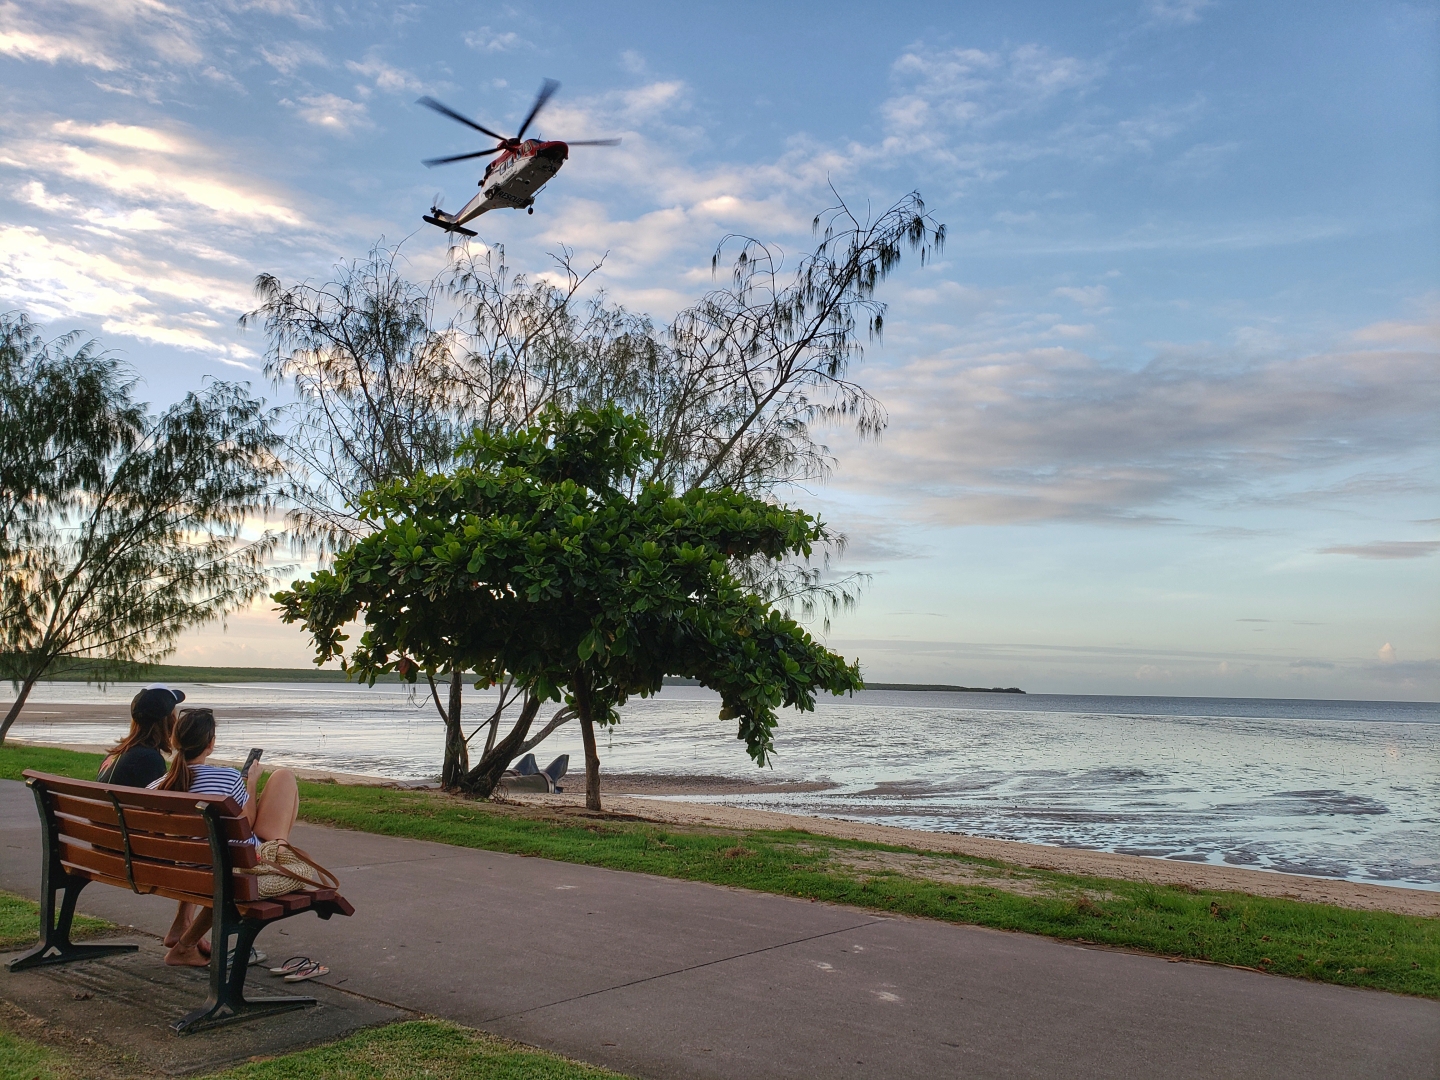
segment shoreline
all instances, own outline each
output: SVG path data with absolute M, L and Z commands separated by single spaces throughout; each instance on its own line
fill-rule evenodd
M 928 831 L 835 818 L 684 801 L 683 795 L 624 794 L 604 792 L 604 813 L 630 816 L 661 824 L 741 830 L 799 830 L 832 837 L 948 854 L 957 854 L 1068 874 L 1129 880 L 1198 891 L 1223 891 L 1440 919 L 1440 891 L 1290 874 L 1282 872 L 1165 859 L 1082 848 L 1064 848 L 955 833 Z M 549 795 L 527 792 L 503 795 L 507 801 L 521 805 L 584 808 L 584 795 L 578 792 Z
M 1440 891 L 1291 874 L 1282 872 L 1166 859 L 1083 848 L 1065 848 L 956 833 L 927 831 L 823 816 L 744 808 L 685 799 L 699 797 L 824 790 L 835 785 L 824 782 L 772 783 L 706 775 L 652 774 L 602 774 L 603 812 L 662 824 L 731 830 L 803 831 L 838 838 L 948 854 L 958 854 L 1062 873 L 1136 881 L 1191 890 L 1223 891 L 1440 919 Z M 432 781 L 406 781 L 326 770 L 295 768 L 297 778 L 312 782 L 404 789 L 435 788 Z M 500 798 L 514 805 L 584 810 L 584 792 L 576 790 L 550 795 L 505 792 L 502 784 Z M 99 744 L 64 744 L 12 739 L 15 744 L 97 753 L 109 748 Z M 582 782 L 583 774 L 570 774 L 567 779 Z

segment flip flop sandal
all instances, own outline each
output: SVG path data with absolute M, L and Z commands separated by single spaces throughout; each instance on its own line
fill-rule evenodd
M 282 976 L 287 975 L 312 962 L 308 957 L 302 956 L 295 956 L 286 960 L 282 965 L 268 969 L 272 975 Z
M 262 964 L 268 959 L 268 955 L 262 951 L 252 947 L 250 951 L 248 962 L 248 966 L 258 966 Z M 228 961 L 233 965 L 236 951 L 232 948 L 227 951 Z
M 299 982 L 329 974 L 329 968 L 315 961 L 309 961 L 291 973 L 284 976 L 284 982 Z

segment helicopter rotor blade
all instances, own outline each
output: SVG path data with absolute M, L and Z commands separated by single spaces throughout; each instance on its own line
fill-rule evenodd
M 416 103 L 422 105 L 480 132 L 503 143 L 506 138 L 462 115 L 437 100 L 428 96 L 422 96 Z
M 558 89 L 560 84 L 557 80 L 546 78 L 543 83 L 532 108 L 522 124 L 515 138 L 516 142 L 522 140 L 528 128 L 539 112 Z
M 440 158 L 426 159 L 422 162 L 425 166 L 430 167 L 487 156 L 501 151 L 504 147 L 496 147 L 491 149 L 470 153 Z
M 610 139 L 588 140 L 569 141 L 571 140 L 559 140 L 566 142 L 566 146 L 617 146 L 621 144 L 621 139 L 617 138 Z

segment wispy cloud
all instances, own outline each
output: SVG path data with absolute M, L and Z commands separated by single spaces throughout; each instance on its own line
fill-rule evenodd
M 891 408 L 892 425 L 881 445 L 847 457 L 840 481 L 895 498 L 903 491 L 923 516 L 950 525 L 1056 520 L 1138 523 L 1174 521 L 1179 504 L 1231 505 L 1293 493 L 1299 479 L 1332 468 L 1358 473 L 1440 441 L 1432 419 L 1440 410 L 1440 376 L 1434 353 L 1412 350 L 1335 350 L 1306 356 L 1247 359 L 1177 351 L 1136 369 L 1107 364 L 1068 346 L 1039 346 L 995 351 L 973 347 L 880 372 L 871 385 Z M 1373 559 L 1428 555 L 1425 541 L 1335 549 Z M 1383 490 L 1372 478 L 1349 489 L 1351 501 Z M 1340 497 L 1331 483 L 1308 498 L 1324 500 Z
M 1149 0 L 1145 5 L 1145 12 L 1157 22 L 1181 25 L 1193 25 L 1200 21 L 1202 12 L 1213 6 L 1215 0 Z
M 1369 543 L 1348 545 L 1334 545 L 1320 549 L 1319 554 L 1346 555 L 1364 559 L 1383 560 L 1411 559 L 1425 557 L 1440 551 L 1440 541 L 1377 541 Z
M 495 53 L 512 51 L 530 44 L 513 31 L 495 31 L 486 25 L 465 34 L 463 40 L 468 47 L 480 52 Z
M 372 80 L 376 89 L 384 92 L 397 93 L 409 93 L 418 92 L 421 88 L 420 80 L 405 70 L 391 65 L 380 59 L 372 53 L 362 62 L 346 61 L 347 69 L 365 78 Z

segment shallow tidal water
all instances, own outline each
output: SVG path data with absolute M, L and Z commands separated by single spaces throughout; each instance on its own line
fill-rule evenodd
M 783 715 L 772 769 L 756 770 L 728 724 L 717 720 L 718 697 L 698 688 L 672 687 L 654 699 L 631 701 L 619 726 L 601 737 L 602 766 L 617 773 L 702 774 L 761 780 L 827 780 L 837 785 L 825 791 L 711 796 L 686 799 L 1016 840 L 1440 890 L 1440 705 L 1425 703 L 969 694 L 866 691 L 850 699 L 825 699 L 812 714 Z M 242 757 L 250 746 L 266 747 L 266 762 L 406 779 L 430 777 L 438 773 L 443 730 L 433 703 L 394 684 L 368 689 L 341 684 L 202 684 L 184 686 L 190 704 L 214 706 L 222 720 L 217 757 Z M 21 739 L 67 743 L 110 742 L 125 730 L 121 722 L 22 721 L 13 733 Z M 118 703 L 121 715 L 137 687 L 55 683 L 38 686 L 30 700 L 41 703 Z M 542 764 L 562 752 L 581 762 L 579 731 L 568 724 L 535 751 Z M 493 708 L 494 694 L 470 691 L 465 710 L 478 722 Z

